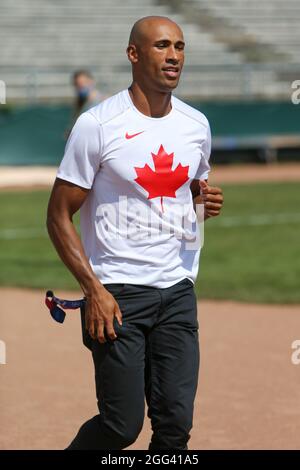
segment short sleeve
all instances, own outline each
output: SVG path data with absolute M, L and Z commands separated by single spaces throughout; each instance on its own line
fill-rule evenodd
M 57 177 L 75 184 L 84 188 L 91 189 L 95 176 L 99 169 L 101 157 L 101 133 L 100 124 L 90 112 L 85 112 L 79 116 L 71 132 L 65 148 L 65 152 L 57 173 Z
M 195 176 L 195 179 L 202 180 L 208 179 L 208 175 L 210 171 L 211 168 L 209 162 L 211 151 L 211 133 L 209 124 L 207 121 L 207 131 L 205 140 L 203 141 L 201 151 L 202 149 L 202 154 L 199 166 Z

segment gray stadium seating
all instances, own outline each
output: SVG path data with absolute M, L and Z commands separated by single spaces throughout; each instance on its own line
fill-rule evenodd
M 188 0 L 184 2 L 145 0 L 87 0 L 83 2 L 79 0 L 1 0 L 0 11 L 0 38 L 1 42 L 0 69 L 0 79 L 6 82 L 8 100 L 60 100 L 72 97 L 70 74 L 74 69 L 85 67 L 93 71 L 103 92 L 108 95 L 126 87 L 130 81 L 130 67 L 125 52 L 129 31 L 134 21 L 143 16 L 154 14 L 169 16 L 180 24 L 184 31 L 187 44 L 186 66 L 177 94 L 184 97 L 203 98 L 242 98 L 247 97 L 282 98 L 289 99 L 291 79 L 299 71 L 300 55 L 298 23 L 300 19 L 300 2 L 295 0 L 251 0 Z M 249 48 L 245 42 L 247 38 L 251 46 L 251 60 L 249 60 Z M 198 21 L 202 16 L 213 21 Z

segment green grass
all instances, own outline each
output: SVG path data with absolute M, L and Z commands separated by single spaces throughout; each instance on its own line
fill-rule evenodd
M 48 237 L 46 230 L 46 212 L 50 191 L 20 192 L 0 192 L 0 211 L 2 219 L 0 225 L 0 261 L 1 265 L 0 276 L 0 285 L 39 288 L 67 288 L 74 289 L 78 288 L 75 280 L 60 260 Z M 16 230 L 11 238 L 9 230 Z M 78 217 L 76 216 L 77 225 L 78 227 Z
M 218 299 L 233 299 L 250 302 L 289 303 L 300 303 L 299 279 L 300 275 L 299 237 L 300 231 L 300 203 L 299 184 L 295 183 L 264 184 L 233 186 L 223 186 L 225 202 L 222 214 L 219 218 L 208 220 L 205 225 L 205 242 L 201 258 L 201 266 L 197 284 L 197 294 L 202 297 Z M 276 223 L 271 221 L 265 225 L 247 225 L 254 217 L 268 215 L 276 219 L 285 214 L 288 220 L 284 223 Z M 245 224 L 224 227 L 224 222 L 230 217 L 240 218 Z M 260 221 L 264 220 L 263 216 Z
M 222 216 L 205 222 L 205 243 L 201 254 L 200 271 L 196 287 L 197 293 L 201 298 L 222 299 L 234 299 L 244 301 L 271 303 L 300 303 L 299 279 L 300 275 L 300 252 L 299 248 L 300 220 L 300 204 L 299 183 L 266 183 L 257 185 L 223 186 L 225 201 Z M 59 259 L 46 234 L 45 225 L 46 209 L 49 195 L 49 191 L 35 191 L 31 192 L 0 192 L 1 221 L 0 226 L 0 285 L 40 288 L 52 288 L 77 289 L 77 283 Z M 284 224 L 282 217 L 286 217 Z

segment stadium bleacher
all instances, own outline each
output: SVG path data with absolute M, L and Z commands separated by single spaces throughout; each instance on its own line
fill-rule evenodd
M 297 28 L 300 18 L 300 3 L 296 0 L 281 1 L 277 0 L 190 0 L 183 2 L 172 0 L 157 1 L 153 0 L 87 0 L 83 3 L 79 0 L 2 0 L 0 8 L 0 36 L 2 47 L 0 59 L 1 79 L 7 83 L 7 99 L 13 101 L 65 100 L 72 96 L 70 74 L 75 68 L 88 67 L 93 71 L 104 94 L 111 94 L 127 86 L 130 79 L 130 67 L 125 52 L 130 26 L 140 17 L 152 14 L 169 16 L 180 24 L 184 31 L 187 44 L 186 66 L 178 92 L 179 96 L 205 99 L 218 98 L 240 99 L 247 97 L 279 99 L 290 99 L 291 78 L 300 70 L 300 51 L 297 43 L 300 35 Z
M 244 0 L 209 0 L 209 2 L 202 0 L 193 0 L 195 7 L 200 9 L 209 7 L 211 14 L 226 22 L 235 30 L 240 30 L 245 34 L 253 36 L 258 44 L 272 46 L 279 53 L 284 54 L 283 61 L 300 64 L 300 54 L 299 43 L 300 35 L 299 31 L 300 11 L 300 4 L 298 0 L 290 0 L 282 2 L 281 0 L 251 0 L 251 2 Z

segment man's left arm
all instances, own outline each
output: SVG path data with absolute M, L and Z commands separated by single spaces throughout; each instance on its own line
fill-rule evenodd
M 213 186 L 208 185 L 207 180 L 193 180 L 190 186 L 193 198 L 194 206 L 195 208 L 197 204 L 204 204 L 204 220 L 209 219 L 207 218 L 218 216 L 220 213 L 223 203 L 223 193 L 221 188 Z

